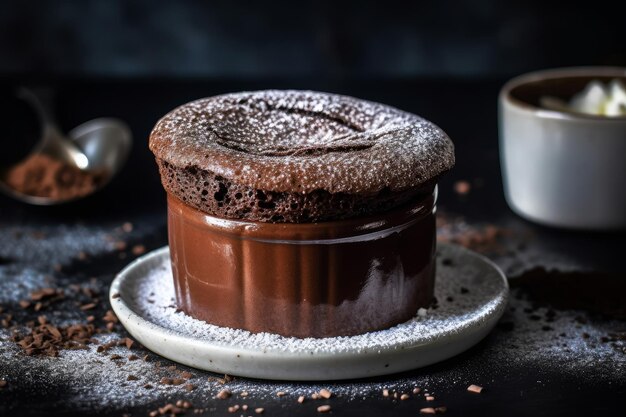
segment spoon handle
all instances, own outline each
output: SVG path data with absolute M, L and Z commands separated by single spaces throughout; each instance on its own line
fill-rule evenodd
M 57 124 L 54 120 L 52 107 L 53 101 L 53 92 L 49 89 L 38 89 L 36 90 L 24 87 L 20 87 L 17 93 L 18 97 L 32 105 L 44 126 Z

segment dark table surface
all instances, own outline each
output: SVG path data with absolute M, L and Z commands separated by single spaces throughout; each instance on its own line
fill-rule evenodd
M 61 80 L 45 83 L 56 88 L 56 116 L 65 130 L 96 117 L 109 116 L 124 119 L 132 128 L 135 143 L 128 163 L 118 177 L 102 191 L 82 201 L 58 207 L 32 207 L 0 195 L 0 320 L 10 314 L 16 330 L 43 313 L 58 326 L 84 321 L 87 314 L 96 316 L 96 325 L 104 328 L 103 316 L 109 308 L 106 291 L 115 274 L 137 255 L 130 249 L 140 244 L 151 250 L 167 244 L 165 198 L 151 153 L 147 150 L 147 137 L 156 120 L 174 107 L 192 99 L 232 91 L 269 88 L 303 88 L 343 93 L 390 104 L 421 115 L 440 125 L 456 143 L 457 165 L 440 183 L 440 238 L 459 242 L 488 255 L 505 270 L 513 290 L 508 310 L 492 333 L 470 351 L 436 365 L 401 374 L 364 380 L 313 384 L 250 380 L 238 377 L 222 386 L 211 374 L 177 365 L 134 345 L 130 351 L 142 360 L 127 361 L 128 351 L 124 345 L 99 354 L 96 345 L 128 336 L 120 325 L 99 335 L 86 351 L 61 351 L 58 358 L 26 356 L 10 338 L 12 330 L 0 328 L 0 379 L 7 383 L 0 391 L 0 415 L 145 415 L 169 402 L 188 399 L 201 415 L 254 415 L 253 408 L 264 407 L 266 416 L 317 415 L 316 406 L 329 403 L 335 416 L 418 415 L 420 407 L 445 406 L 449 415 L 594 415 L 603 412 L 618 414 L 626 404 L 626 347 L 625 338 L 626 278 L 623 260 L 626 238 L 624 232 L 596 233 L 558 230 L 533 225 L 512 214 L 504 201 L 498 161 L 496 96 L 502 80 L 360 80 L 347 81 L 273 80 L 260 81 L 204 80 Z M 43 312 L 21 307 L 17 303 L 42 286 L 66 289 L 66 299 L 45 306 Z M 161 378 L 175 376 L 184 370 L 191 371 L 194 390 L 159 383 Z M 332 399 L 297 403 L 296 398 L 326 387 L 335 394 Z M 404 401 L 393 398 L 393 393 L 411 393 L 415 386 L 434 395 L 436 400 L 428 403 L 421 394 Z M 90 288 L 98 306 L 85 312 L 77 307 L 85 301 L 83 288 Z M 454 192 L 455 181 L 469 181 L 472 190 L 465 196 Z M 225 385 L 235 395 L 226 401 L 212 398 Z M 0 85 L 5 90 L 27 81 L 7 78 Z M 486 387 L 480 395 L 467 393 L 470 383 Z M 228 406 L 250 404 L 249 410 L 229 413 Z M 125 357 L 113 367 L 110 355 L 116 353 Z M 120 229 L 125 222 L 134 224 L 131 232 Z M 114 242 L 125 241 L 128 248 L 121 250 Z M 3 147 L 12 146 L 9 138 L 1 138 Z M 136 374 L 140 381 L 127 381 L 128 374 Z M 392 398 L 382 396 L 382 389 L 390 389 Z M 277 391 L 285 391 L 288 395 L 278 398 Z

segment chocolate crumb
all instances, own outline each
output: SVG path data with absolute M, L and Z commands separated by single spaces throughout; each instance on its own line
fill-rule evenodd
M 188 409 L 192 408 L 192 404 L 189 401 L 185 400 L 179 400 L 176 402 L 176 406 L 181 408 Z
M 131 361 L 137 360 L 140 359 L 137 355 L 132 354 L 128 356 L 128 360 Z
M 225 389 L 222 390 L 217 393 L 216 398 L 224 400 L 225 399 L 227 399 L 231 396 L 231 392 L 229 390 Z
M 112 310 L 107 310 L 107 311 L 103 317 L 103 321 L 110 323 L 118 323 L 119 320 L 118 319 L 115 314 Z
M 146 249 L 144 245 L 139 244 L 132 247 L 132 253 L 137 256 L 142 254 L 146 252 Z
M 5 387 L 9 384 L 8 383 L 5 379 L 0 379 L 0 389 Z
M 482 392 L 483 388 L 483 387 L 477 385 L 471 384 L 467 389 L 468 392 L 479 394 Z
M 127 247 L 127 243 L 123 241 L 116 241 L 114 244 L 114 246 L 115 250 L 120 251 L 122 251 L 126 249 Z
M 334 395 L 329 390 L 325 389 L 321 389 L 319 392 L 319 394 L 322 398 L 327 399 L 331 398 Z
M 120 294 L 118 293 L 116 293 L 112 295 L 112 298 L 115 299 L 120 298 Z
M 155 415 L 164 415 L 169 414 L 170 416 L 174 416 L 178 414 L 183 414 L 185 411 L 171 403 L 169 403 L 162 407 L 159 407 L 156 411 L 159 413 Z M 154 411 L 150 413 L 151 416 Z
M 139 378 L 133 375 L 128 375 L 127 380 L 128 381 L 134 381 L 139 380 Z
M 184 388 L 188 391 L 193 391 L 196 387 L 195 385 L 191 384 L 185 384 Z
M 87 304 L 80 306 L 80 310 L 82 310 L 84 311 L 92 309 L 96 307 L 96 304 L 94 303 L 91 303 Z
M 185 379 L 189 379 L 193 378 L 193 374 L 187 371 L 183 371 L 180 376 Z
M 30 306 L 30 302 L 25 300 L 20 300 L 18 304 L 19 304 L 21 308 L 26 309 Z
M 134 343 L 134 340 L 131 339 L 127 337 L 127 338 L 124 339 L 124 343 L 127 348 L 130 350 Z
M 462 180 L 454 182 L 454 190 L 457 194 L 462 195 L 467 195 L 471 190 L 471 185 L 468 181 Z

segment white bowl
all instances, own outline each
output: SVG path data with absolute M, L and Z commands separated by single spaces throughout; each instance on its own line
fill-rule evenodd
M 626 117 L 608 117 L 570 113 L 540 108 L 538 104 L 539 98 L 545 95 L 558 97 L 567 100 L 583 89 L 589 81 L 596 79 L 606 82 L 616 78 L 626 82 L 626 68 L 602 67 L 583 67 L 547 70 L 526 74 L 509 81 L 502 89 L 499 96 L 500 153 L 505 194 L 509 206 L 517 213 L 528 220 L 547 225 L 574 229 L 607 230 L 626 228 Z

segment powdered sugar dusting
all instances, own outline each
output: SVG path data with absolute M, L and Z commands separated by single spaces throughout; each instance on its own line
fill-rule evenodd
M 131 309 L 147 320 L 168 331 L 223 346 L 236 346 L 238 350 L 311 354 L 359 353 L 403 348 L 420 344 L 426 344 L 477 325 L 502 312 L 506 303 L 506 285 L 497 270 L 485 265 L 482 259 L 459 247 L 442 245 L 440 259 L 444 258 L 454 266 L 439 264 L 435 294 L 439 301 L 436 309 L 431 309 L 425 316 L 417 316 L 413 319 L 389 329 L 347 337 L 311 338 L 301 339 L 266 333 L 252 333 L 242 330 L 215 326 L 195 319 L 176 309 L 170 263 L 167 250 L 161 250 L 153 259 L 147 258 L 146 262 L 152 264 L 149 268 L 129 275 L 125 286 L 120 288 L 121 300 L 129 304 Z M 473 287 L 473 291 L 456 298 L 452 303 L 447 298 L 458 294 L 461 287 Z
M 332 193 L 375 193 L 387 187 L 394 191 L 415 187 L 451 168 L 454 163 L 453 144 L 443 131 L 433 124 L 415 115 L 384 105 L 344 96 L 306 91 L 269 91 L 235 93 L 198 100 L 178 107 L 159 121 L 151 134 L 150 147 L 157 157 L 179 168 L 201 169 L 253 188 L 279 192 L 310 192 L 314 190 L 325 190 Z

